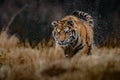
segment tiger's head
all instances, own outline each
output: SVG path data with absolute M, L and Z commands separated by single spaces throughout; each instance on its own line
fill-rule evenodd
M 53 20 L 52 25 L 54 28 L 52 32 L 54 38 L 57 43 L 61 46 L 68 46 L 73 42 L 76 40 L 77 40 L 77 34 L 75 30 L 74 23 L 72 20 L 67 21 L 69 20 L 63 20 L 61 21 L 54 21 Z

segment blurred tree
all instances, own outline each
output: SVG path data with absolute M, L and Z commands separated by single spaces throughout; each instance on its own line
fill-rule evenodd
M 103 0 L 105 1 L 98 0 L 99 3 L 96 5 L 98 5 L 97 12 L 98 17 L 97 21 L 97 25 L 96 30 L 95 37 L 97 40 L 96 39 L 96 44 L 99 46 L 104 46 L 111 47 L 120 46 L 119 42 L 120 42 L 119 40 L 120 36 L 119 36 L 120 34 L 118 30 L 120 29 L 120 25 L 118 21 L 120 21 L 120 17 L 119 13 L 120 9 L 120 4 L 119 0 Z M 109 5 L 108 3 L 109 1 Z
M 120 18 L 120 4 L 119 0 L 43 0 L 45 1 L 41 0 L 0 0 L 0 29 L 5 26 L 6 27 L 9 23 L 14 15 L 26 5 L 27 5 L 27 9 L 26 7 L 23 11 L 16 15 L 14 19 L 10 25 L 9 28 L 8 34 L 12 35 L 15 34 L 19 37 L 19 38 L 23 43 L 26 39 L 32 44 L 33 43 L 37 44 L 39 42 L 43 39 L 49 40 L 49 39 L 51 35 L 52 28 L 51 25 L 51 21 L 60 19 L 66 15 L 70 15 L 74 10 L 81 10 L 87 12 L 92 15 L 95 20 L 95 25 L 94 29 L 95 33 L 95 44 L 98 46 L 105 46 L 109 47 L 110 46 L 114 47 L 116 46 L 120 46 L 119 40 L 120 40 L 119 34 L 120 34 L 119 30 L 120 28 L 120 22 L 119 24 Z M 108 3 L 109 1 L 109 5 Z

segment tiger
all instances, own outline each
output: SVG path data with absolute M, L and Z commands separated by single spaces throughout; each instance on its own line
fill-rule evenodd
M 57 48 L 61 48 L 63 50 L 65 57 L 69 57 L 70 58 L 74 56 L 75 54 L 80 53 L 82 52 L 79 52 L 83 50 L 83 53 L 89 55 L 93 53 L 91 53 L 93 42 L 93 28 L 94 22 L 92 16 L 85 12 L 81 11 L 75 11 L 71 14 L 73 15 L 68 15 L 63 18 L 60 20 L 52 21 L 52 24 L 51 22 L 53 29 L 52 34 L 56 44 L 56 49 L 54 50 L 58 50 L 57 49 Z M 57 52 L 59 51 L 55 51 Z

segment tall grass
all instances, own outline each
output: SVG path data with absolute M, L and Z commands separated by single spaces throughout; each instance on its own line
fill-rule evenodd
M 6 33 L 7 32 L 2 32 L 0 36 L 0 80 L 119 80 L 120 78 L 120 49 L 118 48 L 111 49 L 105 48 L 101 48 L 99 49 L 96 47 L 95 46 L 92 52 L 93 54 L 88 56 L 84 55 L 80 56 L 80 54 L 75 55 L 73 58 L 69 59 L 64 57 L 62 51 L 57 53 L 54 53 L 54 47 L 51 47 L 39 46 L 35 48 L 31 48 L 29 45 L 29 43 L 25 43 L 29 46 L 26 47 L 22 46 L 19 41 L 15 36 L 9 37 L 8 36 Z

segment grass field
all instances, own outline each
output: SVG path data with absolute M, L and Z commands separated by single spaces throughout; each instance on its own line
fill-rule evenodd
M 100 48 L 94 47 L 93 51 L 92 52 L 93 54 L 88 56 L 84 55 L 82 56 L 76 55 L 72 58 L 71 59 L 65 58 L 61 52 L 55 53 L 54 52 L 54 47 L 44 47 L 39 45 L 38 47 L 34 48 L 34 49 L 30 47 L 28 43 L 26 43 L 26 47 L 25 47 L 20 44 L 18 39 L 14 36 L 13 36 L 8 39 L 7 37 L 9 36 L 4 32 L 2 32 L 0 36 L 0 80 L 120 80 L 120 48 L 110 48 L 112 49 L 106 48 Z

